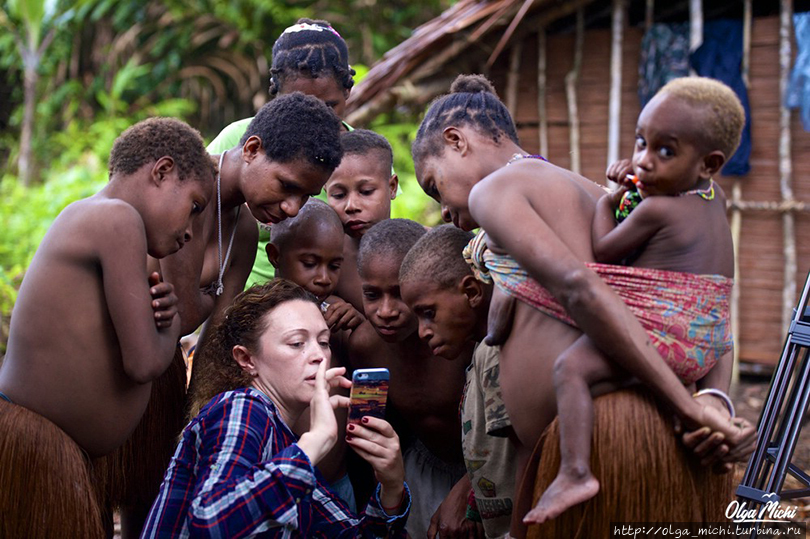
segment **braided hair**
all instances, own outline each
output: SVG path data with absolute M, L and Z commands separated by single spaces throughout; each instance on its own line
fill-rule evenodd
M 440 155 L 442 148 L 441 135 L 446 127 L 452 126 L 470 125 L 483 135 L 489 137 L 497 144 L 504 135 L 518 145 L 518 136 L 514 122 L 506 106 L 500 101 L 494 88 L 488 79 L 482 75 L 460 75 L 455 79 L 448 94 L 434 100 L 420 126 L 412 147 L 413 161 L 418 166 L 425 157 Z
M 347 44 L 334 28 L 326 21 L 301 18 L 296 24 L 286 29 L 273 45 L 269 92 L 272 98 L 278 94 L 284 81 L 303 76 L 314 78 L 331 75 L 345 90 L 351 89 L 354 84 L 353 76 L 355 72 L 349 64 Z

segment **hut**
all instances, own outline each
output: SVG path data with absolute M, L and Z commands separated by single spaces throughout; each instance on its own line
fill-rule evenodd
M 792 24 L 793 4 L 790 0 L 764 2 L 696 0 L 657 3 L 651 0 L 460 0 L 444 13 L 415 30 L 412 36 L 382 57 L 353 91 L 348 106 L 350 123 L 362 125 L 381 113 L 399 106 L 422 110 L 433 97 L 445 92 L 458 73 L 486 73 L 515 117 L 523 148 L 546 155 L 551 161 L 603 184 L 606 165 L 618 158 L 632 156 L 635 124 L 639 111 L 639 58 L 645 33 L 654 23 L 687 23 L 692 50 L 700 44 L 703 25 L 722 17 L 742 21 L 741 71 L 750 102 L 751 139 L 750 170 L 746 175 L 716 177 L 729 198 L 729 219 L 735 239 L 737 272 L 732 312 L 737 357 L 744 372 L 769 372 L 778 358 L 798 294 L 810 268 L 810 240 L 801 233 L 810 222 L 810 136 L 781 99 L 797 50 Z

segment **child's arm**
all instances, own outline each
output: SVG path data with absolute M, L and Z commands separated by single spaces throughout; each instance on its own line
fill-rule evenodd
M 214 205 L 208 204 L 204 214 L 195 221 L 192 231 L 193 237 L 181 250 L 160 260 L 150 259 L 155 262 L 159 268 L 163 280 L 173 284 L 178 298 L 177 308 L 181 323 L 181 335 L 186 335 L 196 330 L 208 317 L 213 310 L 214 298 L 201 292 L 201 280 L 207 243 L 213 228 L 212 220 L 215 209 Z
M 147 251 L 146 234 L 142 219 L 135 209 L 126 204 L 117 204 L 105 210 L 103 218 L 104 225 L 88 227 L 93 235 L 92 240 L 96 247 L 100 263 L 105 297 L 108 309 L 120 348 L 124 371 L 136 383 L 150 382 L 162 374 L 171 362 L 180 331 L 180 320 L 175 316 L 168 327 L 157 328 L 149 278 L 146 269 L 146 255 Z M 121 238 L 128 238 L 127 247 L 122 249 Z
M 597 262 L 604 263 L 617 263 L 643 247 L 663 226 L 669 200 L 665 197 L 651 197 L 645 200 L 621 223 L 616 225 L 613 213 L 615 209 L 615 193 L 611 193 L 602 197 L 597 203 L 593 222 L 592 237 L 594 257 Z M 624 192 L 620 189 L 617 193 Z

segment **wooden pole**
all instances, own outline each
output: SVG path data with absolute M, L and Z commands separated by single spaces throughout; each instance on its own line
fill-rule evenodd
M 785 329 L 789 326 L 796 297 L 796 281 L 797 263 L 795 229 L 795 217 L 793 212 L 784 212 L 783 217 L 783 236 L 785 261 L 784 265 L 783 312 L 782 322 Z M 792 186 L 792 173 L 791 138 L 790 128 L 791 112 L 780 98 L 780 130 L 779 153 L 780 189 L 783 202 L 791 202 L 794 198 Z M 791 0 L 781 0 L 780 21 L 780 96 L 784 96 L 787 88 L 792 56 L 791 36 L 793 5 Z
M 522 47 L 522 41 L 518 41 L 513 44 L 510 53 L 509 70 L 507 75 L 506 94 L 506 105 L 513 118 L 516 118 L 517 107 L 519 92 L 520 69 L 521 65 Z
M 732 193 L 732 211 L 730 227 L 732 232 L 734 255 L 734 265 L 735 269 L 734 282 L 730 300 L 730 318 L 734 348 L 734 357 L 732 375 L 732 383 L 736 384 L 739 380 L 739 358 L 741 329 L 740 324 L 740 297 L 741 293 L 740 280 L 741 275 L 739 257 L 742 221 L 742 214 L 739 204 L 742 199 L 742 188 L 740 178 L 736 175 L 733 180 Z M 745 87 L 750 89 L 749 77 L 752 12 L 752 0 L 744 0 L 744 7 L 743 50 L 741 71 Z
M 538 60 L 537 91 L 539 150 L 541 155 L 548 157 L 548 122 L 546 105 L 547 77 L 546 79 L 547 61 L 546 56 L 547 52 L 546 39 L 546 31 L 544 26 L 538 27 Z
M 612 12 L 612 35 L 610 72 L 611 72 L 609 103 L 608 150 L 606 167 L 619 159 L 620 143 L 621 88 L 622 76 L 622 47 L 625 5 L 624 0 L 613 0 Z
M 690 8 L 690 52 L 694 52 L 702 44 L 703 38 L 703 23 L 702 0 L 690 0 L 689 6 Z
M 579 175 L 581 169 L 580 164 L 580 130 L 577 100 L 577 87 L 581 68 L 584 36 L 584 13 L 582 8 L 577 10 L 576 19 L 576 26 L 574 56 L 573 65 L 571 71 L 565 76 L 565 84 L 568 108 L 569 130 L 569 137 L 571 161 L 570 170 Z

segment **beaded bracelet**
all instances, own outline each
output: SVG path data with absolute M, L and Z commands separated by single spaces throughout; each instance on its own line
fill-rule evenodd
M 702 389 L 693 394 L 693 398 L 704 395 L 711 395 L 716 397 L 723 401 L 727 408 L 730 414 L 731 419 L 732 418 L 736 417 L 735 409 L 733 404 L 731 400 L 727 394 L 721 390 L 714 388 L 705 388 L 707 389 Z

